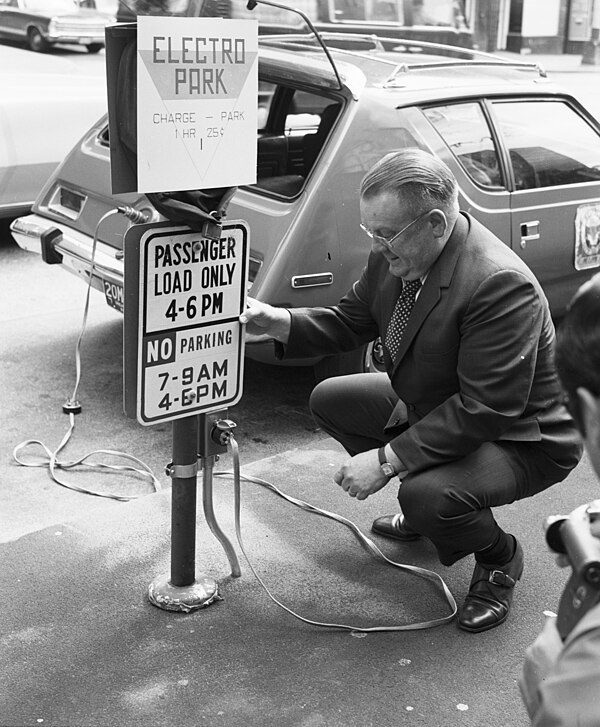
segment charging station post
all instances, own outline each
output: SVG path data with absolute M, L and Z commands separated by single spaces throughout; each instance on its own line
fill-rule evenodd
M 243 370 L 243 329 L 238 320 L 246 305 L 249 248 L 246 222 L 220 223 L 232 193 L 238 185 L 256 183 L 256 143 L 249 143 L 257 129 L 258 61 L 258 28 L 254 20 L 138 15 L 137 22 L 108 28 L 106 42 L 112 193 L 144 192 L 169 221 L 155 224 L 134 224 L 124 235 L 124 411 L 144 425 L 173 421 L 173 461 L 166 468 L 172 480 L 172 534 L 171 573 L 154 581 L 149 590 L 150 601 L 164 609 L 187 611 L 207 605 L 218 597 L 214 580 L 195 574 L 196 480 L 199 467 L 203 470 L 204 509 L 208 525 L 225 550 L 234 576 L 241 575 L 234 549 L 216 522 L 212 505 L 212 475 L 214 460 L 225 450 L 233 425 L 222 413 L 241 399 Z M 197 53 L 190 53 L 190 38 L 196 38 Z M 188 190 L 192 204 L 177 197 Z
M 171 511 L 171 550 L 170 573 L 156 578 L 149 586 L 148 595 L 149 601 L 161 609 L 186 612 L 209 605 L 217 598 L 218 590 L 217 581 L 205 574 L 196 575 L 196 528 L 198 459 L 197 454 L 198 430 L 198 415 L 176 420 L 172 423 L 173 448 L 173 461 L 167 466 L 166 471 L 172 478 Z
M 197 472 L 203 471 L 203 505 L 207 524 L 227 554 L 233 578 L 241 574 L 235 550 L 216 521 L 212 500 L 212 481 L 214 462 L 225 451 L 235 424 L 227 418 L 227 407 L 236 404 L 242 396 L 244 338 L 239 316 L 245 310 L 249 248 L 249 234 L 246 222 L 232 221 L 221 225 L 217 236 L 168 223 L 133 225 L 125 235 L 124 339 L 124 412 L 146 426 L 171 420 L 173 427 L 172 462 L 167 465 L 166 472 L 172 478 L 171 549 L 171 572 L 155 579 L 148 590 L 149 599 L 154 605 L 167 610 L 188 611 L 206 606 L 218 598 L 217 584 L 211 577 L 195 574 L 197 487 Z
M 218 458 L 218 453 L 225 451 L 230 434 L 235 425 L 232 421 L 225 418 L 227 411 L 210 414 L 202 414 L 173 421 L 173 460 L 166 468 L 166 472 L 172 479 L 171 528 L 171 550 L 170 573 L 157 578 L 149 585 L 148 596 L 151 603 L 163 609 L 187 612 L 210 605 L 218 596 L 218 583 L 205 573 L 196 576 L 196 524 L 197 502 L 197 474 L 199 467 L 203 473 L 203 506 L 207 524 L 226 552 L 233 577 L 240 577 L 241 571 L 237 556 L 230 542 L 218 525 L 213 509 L 212 482 L 214 463 Z

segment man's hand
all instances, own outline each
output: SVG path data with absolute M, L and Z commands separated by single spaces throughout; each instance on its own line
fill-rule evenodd
M 334 481 L 351 496 L 359 500 L 363 500 L 383 488 L 389 481 L 380 468 L 377 450 L 371 450 L 356 455 L 343 464 L 334 477 Z
M 246 325 L 246 341 L 250 343 L 256 343 L 274 339 L 286 344 L 289 336 L 291 321 L 290 313 L 287 309 L 274 307 L 252 298 L 248 298 L 246 311 L 239 316 L 239 322 Z

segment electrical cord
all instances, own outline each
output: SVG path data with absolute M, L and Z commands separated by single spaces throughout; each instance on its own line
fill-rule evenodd
M 377 632 L 419 630 L 435 627 L 452 621 L 457 613 L 457 602 L 441 575 L 427 569 L 394 561 L 385 556 L 373 541 L 361 532 L 353 522 L 340 515 L 324 510 L 284 493 L 274 485 L 260 478 L 240 474 L 239 454 L 237 443 L 231 434 L 227 445 L 231 448 L 233 463 L 233 472 L 214 472 L 215 476 L 226 477 L 233 476 L 234 486 L 234 514 L 236 534 L 240 549 L 256 579 L 273 602 L 295 618 L 310 625 L 334 629 L 339 629 L 355 632 Z M 287 501 L 309 512 L 332 519 L 349 527 L 359 540 L 375 558 L 394 567 L 433 582 L 440 586 L 452 612 L 446 616 L 421 622 L 398 625 L 382 625 L 366 627 L 335 623 L 320 622 L 301 616 L 276 598 L 255 570 L 246 552 L 241 535 L 241 480 L 251 482 L 265 487 Z
M 162 489 L 161 484 L 148 466 L 136 457 L 127 453 L 115 450 L 103 449 L 93 451 L 76 460 L 68 461 L 61 461 L 57 458 L 71 438 L 75 427 L 75 415 L 81 412 L 81 406 L 77 398 L 77 394 L 81 379 L 81 346 L 87 323 L 99 230 L 102 223 L 109 217 L 115 214 L 122 214 L 134 222 L 144 222 L 148 219 L 144 213 L 127 206 L 121 206 L 104 214 L 97 223 L 94 233 L 90 263 L 90 269 L 81 327 L 75 348 L 75 360 L 76 378 L 73 392 L 63 406 L 63 412 L 69 415 L 69 427 L 58 447 L 53 452 L 40 440 L 32 439 L 24 441 L 13 449 L 13 458 L 19 465 L 29 467 L 48 467 L 52 480 L 59 485 L 78 492 L 99 497 L 124 501 L 136 499 L 140 495 L 121 495 L 104 493 L 65 482 L 57 474 L 57 470 L 66 470 L 76 467 L 85 467 L 95 470 L 127 472 L 149 479 L 156 493 Z M 27 461 L 20 456 L 25 449 L 33 446 L 42 448 L 47 458 L 40 461 Z M 87 461 L 97 455 L 107 455 L 123 459 L 134 463 L 121 465 Z

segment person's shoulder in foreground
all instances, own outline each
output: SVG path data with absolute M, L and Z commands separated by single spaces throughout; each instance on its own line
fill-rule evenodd
M 572 598 L 561 598 L 558 617 L 550 616 L 535 642 L 528 648 L 519 685 L 526 708 L 535 727 L 569 726 L 596 727 L 600 724 L 600 590 L 588 592 L 589 608 L 583 608 Z M 559 328 L 556 355 L 556 364 L 568 405 L 584 440 L 586 450 L 596 474 L 600 477 L 600 273 L 580 288 Z M 578 564 L 570 562 L 568 546 L 567 555 L 558 557 L 559 564 L 572 566 L 573 572 L 566 591 L 573 590 L 577 584 Z M 591 517 L 582 519 L 584 528 L 595 537 L 599 535 Z

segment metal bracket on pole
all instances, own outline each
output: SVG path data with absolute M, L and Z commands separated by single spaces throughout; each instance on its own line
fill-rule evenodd
M 199 470 L 198 462 L 187 465 L 176 465 L 171 462 L 165 468 L 165 473 L 168 477 L 182 479 L 196 477 Z

